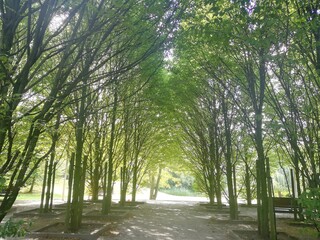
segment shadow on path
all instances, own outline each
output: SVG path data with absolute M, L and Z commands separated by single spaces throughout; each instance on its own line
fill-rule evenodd
M 212 214 L 209 212 L 203 211 L 200 206 L 193 202 L 171 201 L 148 201 L 149 203 L 141 205 L 141 209 L 135 211 L 133 217 L 119 224 L 115 230 L 112 239 L 117 240 L 133 239 L 140 240 L 150 240 L 154 239 L 169 240 L 184 240 L 211 239 L 215 240 L 222 239 L 238 239 L 231 232 L 227 225 L 223 226 L 219 225 L 214 225 L 211 220 Z M 110 235 L 109 237 L 100 237 L 99 240 L 110 239 Z

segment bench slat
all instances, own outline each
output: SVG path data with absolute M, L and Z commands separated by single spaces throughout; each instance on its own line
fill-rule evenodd
M 289 198 L 278 197 L 274 197 L 273 199 L 274 211 L 280 213 L 295 213 L 297 212 L 298 206 L 297 199 Z

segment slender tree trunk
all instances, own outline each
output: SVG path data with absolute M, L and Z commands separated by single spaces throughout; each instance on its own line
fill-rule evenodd
M 237 186 L 236 171 L 236 166 L 237 165 L 233 164 L 233 178 L 234 194 L 234 204 L 235 208 L 234 210 L 236 215 L 236 219 L 238 219 L 238 209 L 237 194 Z
M 52 181 L 53 175 L 54 157 L 54 150 L 51 154 L 50 160 L 49 161 L 48 170 L 46 186 L 46 193 L 45 198 L 44 211 L 42 211 L 46 213 L 49 212 L 49 206 L 51 195 L 52 191 L 51 193 Z
M 249 96 L 250 96 L 254 111 L 254 138 L 256 151 L 258 156 L 257 167 L 257 184 L 259 187 L 257 194 L 258 198 L 258 206 L 257 211 L 258 217 L 259 233 L 262 237 L 267 238 L 269 237 L 269 223 L 268 200 L 268 194 L 265 158 L 264 148 L 263 141 L 263 131 L 262 127 L 263 123 L 263 106 L 265 94 L 266 80 L 266 61 L 265 50 L 262 48 L 259 53 L 259 76 L 257 77 L 254 72 L 253 67 L 250 61 L 246 69 L 246 73 L 248 88 Z
M 245 181 L 246 191 L 246 195 L 247 205 L 250 206 L 252 205 L 252 201 L 251 186 L 251 180 L 250 182 L 251 177 L 249 176 L 251 176 L 249 167 L 246 161 L 245 164 Z
M 72 199 L 70 213 L 71 218 L 70 219 L 70 228 L 71 232 L 78 232 L 81 222 L 81 218 L 80 214 L 82 213 L 81 198 L 82 185 L 81 185 L 83 161 L 82 153 L 83 155 L 84 136 L 84 132 L 86 117 L 86 107 L 87 89 L 87 85 L 84 80 L 81 92 L 80 108 L 78 114 L 78 118 L 76 124 L 76 143 L 75 164 L 73 186 Z
M 274 210 L 273 201 L 273 194 L 272 179 L 270 173 L 270 167 L 269 160 L 266 156 L 265 161 L 266 159 L 266 173 L 267 179 L 268 197 L 268 206 L 270 225 L 270 240 L 277 240 L 276 223 Z
M 217 203 L 218 207 L 222 207 L 222 196 L 221 179 L 221 173 L 222 172 L 218 171 L 217 172 L 214 183 L 213 187 L 215 190 L 215 194 L 217 201 Z
M 260 190 L 259 194 L 260 198 L 259 199 L 258 210 L 260 213 L 260 220 L 259 222 L 261 231 L 260 234 L 264 237 L 269 237 L 269 223 L 268 202 L 268 192 L 266 179 L 265 160 L 263 144 L 262 135 L 262 122 L 260 118 L 262 119 L 262 114 L 260 114 L 256 116 L 257 120 L 256 127 L 256 141 L 258 158 L 258 162 L 257 166 L 259 171 L 259 176 L 257 179 L 258 182 L 259 180 Z
M 210 174 L 210 176 L 208 180 L 206 180 L 207 184 L 206 183 L 207 187 L 208 191 L 207 189 L 209 199 L 209 203 L 210 205 L 214 205 L 215 203 L 216 189 L 215 185 L 216 181 L 215 183 L 216 180 L 213 174 L 214 173 Z M 203 177 L 206 178 L 206 176 Z
M 132 185 L 132 202 L 136 202 L 137 185 L 138 175 L 138 154 L 136 154 L 133 168 L 133 172 Z
M 121 179 L 121 183 L 120 200 L 120 205 L 123 206 L 125 205 L 127 193 L 128 184 L 127 177 L 127 170 L 126 165 L 125 165 L 121 168 L 121 174 L 120 172 Z M 126 164 L 126 162 L 124 162 L 125 164 Z
M 161 178 L 162 169 L 160 166 L 159 168 L 156 184 L 154 190 L 154 192 L 153 199 L 156 200 L 159 188 L 159 186 Z
M 92 179 L 91 189 L 92 193 L 92 200 L 93 202 L 98 201 L 99 195 L 99 183 L 100 179 L 99 166 L 95 165 L 94 167 Z
M 229 202 L 230 210 L 230 219 L 234 220 L 237 219 L 237 211 L 236 200 L 234 192 L 233 180 L 232 161 L 232 145 L 231 132 L 228 114 L 228 110 L 226 100 L 224 96 L 223 95 L 222 104 L 222 108 L 224 120 L 225 133 L 226 143 L 225 157 L 226 163 L 227 183 L 228 189 Z
M 134 154 L 133 170 L 132 187 L 132 202 L 136 202 L 136 198 L 138 186 L 138 178 L 139 170 L 142 168 L 141 163 L 139 163 L 139 155 L 141 150 L 142 142 L 144 140 L 140 139 L 143 137 L 141 136 L 142 126 L 140 120 L 139 115 L 134 115 L 134 123 L 133 142 L 134 150 L 133 148 Z
M 118 103 L 118 90 L 117 86 L 115 87 L 114 98 L 113 107 L 112 111 L 111 128 L 111 132 L 109 145 L 108 158 L 108 162 L 107 183 L 106 194 L 104 197 L 102 209 L 102 213 L 104 214 L 108 214 L 110 212 L 112 200 L 112 196 L 113 184 L 112 186 L 113 178 L 113 164 L 115 136 L 116 119 Z
M 94 147 L 94 151 L 93 156 L 90 160 L 88 166 L 90 166 L 90 180 L 91 178 L 90 184 L 92 199 L 90 199 L 94 202 L 98 201 L 99 197 L 100 183 L 103 170 L 103 154 L 105 146 L 104 142 L 105 143 L 104 139 L 105 139 L 107 134 L 105 130 L 101 132 L 101 125 L 97 119 L 95 125 L 95 129 L 96 128 L 95 132 Z
M 57 164 L 59 162 L 55 162 L 54 165 L 53 170 L 52 185 L 52 192 L 50 202 L 50 208 L 49 206 L 50 211 L 52 211 L 53 203 L 54 193 L 54 189 L 56 176 L 56 172 Z
M 124 114 L 124 139 L 123 158 L 123 165 L 121 175 L 121 182 L 122 182 L 121 186 L 121 190 L 120 195 L 121 193 L 120 199 L 120 203 L 122 206 L 124 205 L 126 201 L 126 197 L 128 185 L 129 184 L 128 182 L 127 163 L 127 159 L 129 152 L 129 110 L 126 108 L 128 107 L 126 103 L 126 101 L 123 102 Z
M 120 206 L 124 206 L 125 202 L 125 198 L 123 198 L 123 189 L 124 181 L 123 177 L 124 179 L 123 174 L 124 176 L 123 171 L 124 171 L 122 166 L 121 168 L 120 166 L 120 203 L 119 201 Z
M 107 189 L 107 180 L 108 166 L 108 162 L 106 161 L 104 165 L 104 169 L 103 182 L 103 200 L 104 200 L 106 195 Z
M 83 204 L 84 199 L 85 185 L 86 175 L 87 165 L 87 161 L 88 157 L 86 154 L 84 157 L 82 169 L 80 185 L 79 202 L 79 209 L 78 216 L 79 214 L 78 221 L 78 226 L 80 226 L 82 222 Z
M 36 179 L 36 176 L 33 176 L 32 179 L 31 185 L 29 190 L 28 193 L 33 193 L 33 191 Z
M 150 200 L 155 200 L 154 198 L 155 186 L 155 182 L 156 180 L 154 174 L 153 175 L 150 171 L 149 176 L 150 186 L 149 199 Z
M 31 175 L 31 174 L 36 168 L 39 164 L 39 160 L 33 168 L 34 170 L 27 174 L 28 169 L 39 137 L 42 131 L 36 126 L 29 132 L 28 141 L 25 145 L 25 148 L 21 155 L 11 176 L 7 190 L 2 202 L 0 206 L 0 222 L 4 218 L 13 205 L 17 197 L 21 187 L 22 187 Z
M 56 122 L 54 128 L 54 132 L 51 137 L 52 141 L 51 147 L 51 151 L 48 168 L 47 175 L 46 187 L 46 191 L 44 207 L 43 212 L 47 213 L 47 212 L 51 211 L 50 202 L 53 196 L 53 181 L 55 168 L 56 164 L 55 162 L 56 152 L 56 147 L 59 136 L 58 131 L 60 124 L 60 119 L 61 115 L 60 112 L 57 116 Z
M 46 160 L 45 165 L 43 180 L 42 188 L 41 199 L 40 208 L 40 212 L 43 212 L 44 210 L 44 202 L 46 190 L 47 177 L 48 173 L 47 175 L 48 169 L 48 160 L 47 162 Z
M 68 232 L 70 229 L 70 214 L 72 195 L 73 186 L 74 172 L 74 167 L 75 153 L 72 153 L 70 162 L 69 166 L 68 183 L 68 188 L 67 205 L 65 219 L 65 230 Z

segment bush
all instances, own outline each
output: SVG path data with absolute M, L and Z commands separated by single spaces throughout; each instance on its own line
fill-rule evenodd
M 27 223 L 25 221 L 21 220 L 16 222 L 12 221 L 12 219 L 10 219 L 2 225 L 0 227 L 0 236 L 1 238 L 12 237 L 22 237 L 26 235 L 27 229 L 29 225 L 30 228 L 31 222 Z
M 307 222 L 314 224 L 318 232 L 318 236 L 320 237 L 320 189 L 318 188 L 310 188 L 300 195 L 298 202 L 300 203 L 303 209 L 303 213 L 305 217 Z

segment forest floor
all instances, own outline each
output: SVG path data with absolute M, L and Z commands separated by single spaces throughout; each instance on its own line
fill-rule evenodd
M 135 208 L 128 208 L 124 210 L 128 213 L 119 218 L 99 219 L 91 219 L 91 222 L 109 224 L 99 235 L 98 240 L 107 240 L 105 239 L 120 240 L 132 239 L 139 240 L 203 240 L 207 239 L 218 240 L 259 240 L 257 233 L 256 208 L 239 207 L 239 221 L 229 221 L 227 208 L 222 210 L 207 208 L 205 204 L 200 204 L 205 198 L 179 197 L 160 195 L 160 200 L 152 201 L 145 201 L 145 204 L 140 204 Z M 317 239 L 315 229 L 309 227 L 301 223 L 293 222 L 293 215 L 279 214 L 277 217 L 277 231 L 281 232 L 278 236 L 278 240 L 313 240 Z M 58 221 L 63 222 L 63 215 L 44 217 L 39 216 L 33 217 L 24 216 L 23 220 L 29 220 L 33 223 L 30 230 L 35 231 L 51 223 Z M 19 201 L 12 212 L 18 212 L 31 209 L 39 206 L 38 202 Z M 86 212 L 101 208 L 98 204 L 86 206 Z M 40 236 L 38 237 L 25 237 L 19 239 L 46 239 Z M 67 239 L 60 237 L 50 238 L 51 239 Z M 22 218 L 15 215 L 14 219 L 20 219 Z M 88 222 L 85 218 L 82 222 Z M 116 214 L 121 212 L 114 211 Z M 71 239 L 77 239 L 76 237 Z

